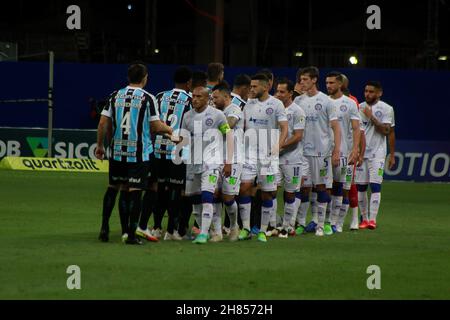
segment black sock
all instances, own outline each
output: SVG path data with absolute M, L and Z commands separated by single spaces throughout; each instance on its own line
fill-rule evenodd
M 226 228 L 230 228 L 230 220 L 227 212 L 225 215 L 223 226 Z
M 102 222 L 102 229 L 109 229 L 109 223 L 110 217 L 114 207 L 118 190 L 115 189 L 109 186 L 104 195 L 103 201 Z
M 189 226 L 189 222 L 192 212 L 192 205 L 191 198 L 187 196 L 183 196 L 181 199 L 182 204 L 180 221 L 178 227 L 178 231 L 180 235 L 180 236 L 184 236 L 186 234 L 188 226 Z
M 239 210 L 239 205 L 237 209 L 238 224 L 240 229 L 243 229 L 242 219 L 241 218 Z
M 145 231 L 148 225 L 148 222 L 153 211 L 155 204 L 157 195 L 155 191 L 151 190 L 147 190 L 144 195 L 142 202 L 142 209 L 140 218 L 139 223 L 139 227 Z
M 166 189 L 166 185 L 163 183 L 159 183 L 158 186 L 157 201 L 154 212 L 154 227 L 155 229 L 159 228 L 162 229 L 162 221 L 163 217 L 168 205 L 168 193 Z
M 128 231 L 129 209 L 128 206 L 128 192 L 126 191 L 122 191 L 120 192 L 119 201 L 119 211 L 120 221 L 122 232 L 122 234 L 127 233 Z
M 258 189 L 255 196 L 253 198 L 252 196 L 251 213 L 251 227 L 257 226 L 256 227 L 260 228 L 261 218 L 261 209 L 262 205 L 261 196 L 261 191 Z
M 130 239 L 134 239 L 139 219 L 140 212 L 141 206 L 141 199 L 142 191 L 130 191 L 128 197 L 129 209 L 130 211 L 128 231 L 128 238 Z
M 173 234 L 175 227 L 178 225 L 181 213 L 181 188 L 177 186 L 172 186 L 169 187 L 170 200 L 169 198 L 170 204 L 168 207 L 168 214 L 169 216 L 167 230 L 170 234 Z

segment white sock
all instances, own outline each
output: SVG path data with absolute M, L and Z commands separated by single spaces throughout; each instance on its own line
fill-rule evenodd
M 213 206 L 213 216 L 212 223 L 213 229 L 215 232 L 216 234 L 221 233 L 222 226 L 221 221 L 222 223 L 222 203 L 220 202 L 218 203 L 214 203 Z
M 244 229 L 250 230 L 250 219 L 251 207 L 251 203 L 246 203 L 244 204 L 240 203 L 239 206 L 239 211 L 243 226 Z
M 211 225 L 213 213 L 213 204 L 211 203 L 203 203 L 202 206 L 202 214 L 201 233 L 203 234 L 207 234 L 209 233 L 209 229 Z
M 278 205 L 276 197 L 274 200 L 273 198 L 273 204 L 271 212 L 270 221 L 270 226 L 272 226 L 274 228 L 278 227 L 277 226 L 277 209 Z
M 381 198 L 381 192 L 371 193 L 370 206 L 370 220 L 374 220 L 376 223 L 376 219 L 378 214 Z
M 271 214 L 273 210 L 273 205 L 269 207 L 270 206 L 264 206 L 264 201 L 263 204 L 261 208 L 261 226 L 260 231 L 262 232 L 266 232 L 270 219 Z
M 348 202 L 347 204 L 342 203 L 340 208 L 339 211 L 338 224 L 342 226 L 343 225 L 345 221 L 345 217 L 346 217 L 348 210 L 349 206 Z
M 318 209 L 317 204 L 318 206 L 317 197 L 318 197 L 317 192 L 312 192 L 311 195 L 310 200 L 311 206 L 312 220 L 317 223 L 318 221 Z
M 318 219 L 317 222 L 318 226 L 323 228 L 324 225 L 326 212 L 327 202 L 323 203 L 319 202 L 317 202 L 317 215 Z
M 300 199 L 296 197 L 295 200 L 295 209 L 293 215 L 292 215 L 290 224 L 293 228 L 295 225 L 296 219 L 298 215 L 298 213 L 301 203 L 301 199 Z
M 330 196 L 330 200 L 331 201 L 327 202 L 326 213 L 326 221 L 329 223 L 331 223 L 332 209 L 332 205 L 333 197 L 335 196 Z
M 355 208 L 351 208 L 352 212 L 352 221 L 355 220 L 355 221 L 359 221 L 358 218 L 359 220 L 359 216 L 358 207 L 353 207 Z
M 358 192 L 358 200 L 359 208 L 363 217 L 363 220 L 368 220 L 368 199 L 367 192 Z
M 331 220 L 331 224 L 335 226 L 338 221 L 340 216 L 340 211 L 342 204 L 343 200 L 343 196 L 334 196 L 332 202 Z
M 308 209 L 310 205 L 310 204 L 309 200 L 308 202 L 302 202 L 299 207 L 297 217 L 297 221 L 299 225 L 306 226 L 306 217 Z
M 228 206 L 224 206 L 226 207 L 226 213 L 228 214 L 230 221 L 230 228 L 236 228 L 238 227 L 237 212 L 237 206 L 236 201 L 233 201 L 233 204 Z
M 199 226 L 200 228 L 201 226 L 201 220 L 202 220 L 201 216 L 202 208 L 202 204 L 194 204 L 193 207 L 193 213 L 195 220 Z
M 293 216 L 296 209 L 296 202 L 294 199 L 294 201 L 290 203 L 285 201 L 284 206 L 283 229 L 289 227 Z

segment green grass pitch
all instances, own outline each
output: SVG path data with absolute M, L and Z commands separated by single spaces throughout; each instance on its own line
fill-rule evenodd
M 450 299 L 450 184 L 384 183 L 383 187 L 378 230 L 348 231 L 348 218 L 344 234 L 318 238 L 311 234 L 287 239 L 270 238 L 266 245 L 255 240 L 233 243 L 227 241 L 199 246 L 186 241 L 176 242 L 147 243 L 143 246 L 125 246 L 120 241 L 119 221 L 116 207 L 111 220 L 111 238 L 109 243 L 102 243 L 97 240 L 100 224 L 102 199 L 107 181 L 106 174 L 17 172 L 0 170 L 0 299 Z M 68 290 L 66 286 L 68 275 L 65 271 L 69 265 L 78 265 L 81 269 L 81 290 Z M 366 272 L 369 265 L 378 265 L 381 269 L 381 290 L 369 290 L 365 284 L 369 276 Z

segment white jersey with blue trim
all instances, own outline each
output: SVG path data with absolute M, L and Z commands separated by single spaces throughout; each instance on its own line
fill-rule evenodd
M 330 98 L 335 107 L 338 120 L 341 130 L 341 134 L 340 157 L 347 157 L 350 153 L 352 149 L 353 145 L 353 137 L 352 120 L 357 120 L 359 124 L 361 120 L 359 113 L 358 108 L 355 102 L 347 96 L 344 95 L 337 99 Z
M 326 157 L 331 156 L 331 154 L 333 143 L 333 134 L 330 126 L 330 122 L 337 119 L 335 107 L 328 96 L 319 91 L 316 95 L 312 96 L 304 95 L 304 97 L 300 99 L 296 99 L 306 115 L 306 122 L 303 142 L 304 146 L 304 155 L 307 156 Z
M 387 147 L 386 136 L 376 131 L 375 127 L 370 119 L 367 118 L 363 112 L 368 106 L 367 102 L 360 103 L 360 114 L 362 122 L 362 130 L 364 130 L 366 141 L 366 148 L 364 156 L 365 159 L 384 159 L 386 156 Z M 383 124 L 388 124 L 392 127 L 392 107 L 383 101 L 379 101 L 371 106 L 373 116 L 380 122 Z

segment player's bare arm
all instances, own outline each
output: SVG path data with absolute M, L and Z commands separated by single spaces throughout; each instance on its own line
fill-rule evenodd
M 348 159 L 348 164 L 353 164 L 358 161 L 359 153 L 359 147 L 361 134 L 360 131 L 359 120 L 351 120 L 352 129 L 353 135 L 353 147 Z
M 156 121 L 151 121 L 151 132 L 154 133 L 158 133 L 172 135 L 173 131 L 173 129 L 160 120 L 154 120 Z
M 276 153 L 277 153 L 283 148 L 288 135 L 288 122 L 286 121 L 281 121 L 279 122 L 278 122 L 280 130 L 280 135 L 278 149 Z
M 388 168 L 391 169 L 395 166 L 396 163 L 395 158 L 395 131 L 394 127 L 391 127 L 389 135 L 389 152 L 390 154 L 388 162 Z
M 364 159 L 364 157 L 366 146 L 366 141 L 365 134 L 363 130 L 360 130 L 360 136 L 359 151 L 359 155 L 357 165 L 359 168 L 362 164 Z
M 234 129 L 234 128 L 238 122 L 239 120 L 235 117 L 227 117 L 227 121 L 230 128 L 233 129 Z
M 104 158 L 105 151 L 104 144 L 104 140 L 109 128 L 111 127 L 111 120 L 109 117 L 102 115 L 99 122 L 97 133 L 97 146 L 95 151 L 95 155 L 97 159 L 103 160 Z
M 331 123 L 330 124 L 334 134 L 334 148 L 332 154 L 332 163 L 335 167 L 339 165 L 340 160 L 340 156 L 341 136 L 341 131 L 340 126 L 338 122 L 338 120 L 333 120 L 329 122 Z
M 373 115 L 371 107 L 367 106 L 368 107 L 364 108 L 363 112 L 368 119 L 372 122 L 375 127 L 376 131 L 385 136 L 387 136 L 389 133 L 391 128 L 390 124 L 384 124 L 382 123 Z
M 297 129 L 299 130 L 294 130 L 293 134 L 290 138 L 286 140 L 283 146 L 283 150 L 289 149 L 289 148 L 294 146 L 298 144 L 302 139 L 304 130 L 302 129 Z

